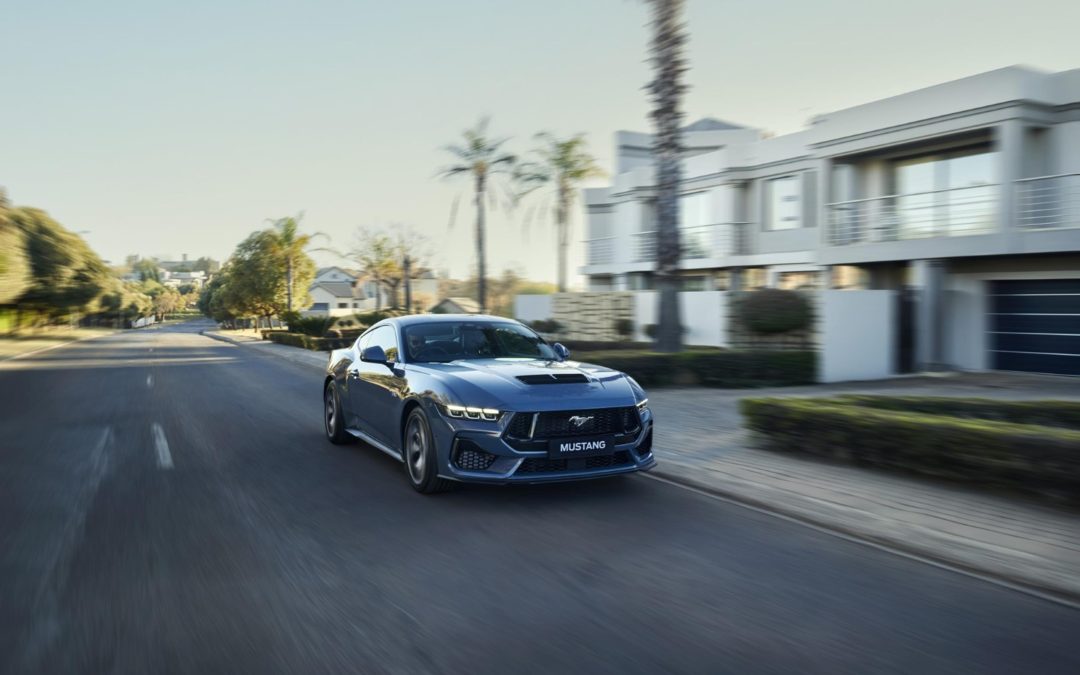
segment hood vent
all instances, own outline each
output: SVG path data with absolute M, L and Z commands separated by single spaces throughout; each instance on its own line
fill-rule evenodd
M 565 374 L 552 374 L 530 375 L 517 376 L 518 381 L 528 384 L 557 384 L 580 383 L 588 383 L 589 379 L 584 375 L 580 373 L 569 373 Z

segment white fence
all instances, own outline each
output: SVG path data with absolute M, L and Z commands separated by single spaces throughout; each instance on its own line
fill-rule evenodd
M 883 379 L 896 375 L 897 308 L 898 304 L 896 292 L 884 290 L 827 290 L 822 292 L 819 307 L 819 326 L 821 347 L 819 355 L 819 382 Z

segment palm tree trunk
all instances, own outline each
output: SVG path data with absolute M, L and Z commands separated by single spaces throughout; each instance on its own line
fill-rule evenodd
M 476 247 L 478 280 L 477 281 L 477 299 L 481 313 L 486 313 L 487 308 L 486 299 L 486 271 L 485 248 L 485 176 L 477 173 L 476 180 Z
M 681 176 L 680 158 L 681 144 L 679 125 L 681 121 L 680 101 L 686 86 L 681 81 L 686 68 L 681 51 L 686 38 L 680 23 L 685 0 L 652 0 L 654 33 L 652 47 L 655 76 L 649 87 L 654 105 L 652 116 L 655 123 L 654 151 L 657 161 L 657 259 L 656 278 L 659 291 L 658 325 L 655 349 L 661 352 L 674 352 L 682 349 L 682 332 L 679 303 L 679 268 L 680 260 L 678 188 Z
M 558 191 L 556 213 L 558 243 L 557 276 L 557 287 L 559 292 L 567 292 L 567 260 L 569 240 L 568 205 L 569 198 L 567 185 L 560 185 Z
M 287 310 L 291 313 L 293 306 L 292 299 L 293 301 L 293 266 L 291 256 L 287 260 L 286 270 L 287 282 Z

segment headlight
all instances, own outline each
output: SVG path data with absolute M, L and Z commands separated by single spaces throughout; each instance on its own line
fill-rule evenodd
M 461 419 L 480 420 L 493 422 L 498 420 L 502 412 L 496 409 L 473 407 L 454 405 L 446 405 L 441 408 L 448 417 Z
M 648 399 L 644 399 L 636 404 L 639 415 L 643 415 L 648 409 Z

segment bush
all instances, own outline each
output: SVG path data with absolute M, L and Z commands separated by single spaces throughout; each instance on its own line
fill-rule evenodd
M 332 317 L 314 316 L 303 317 L 294 313 L 286 319 L 289 331 L 293 333 L 300 333 L 311 336 L 320 337 L 326 334 L 336 320 Z
M 347 347 L 352 344 L 352 340 L 334 337 L 317 337 L 299 333 L 275 331 L 268 334 L 267 338 L 276 343 L 316 351 L 328 351 Z
M 552 319 L 541 319 L 532 321 L 529 325 L 537 332 L 547 334 L 557 334 L 563 331 L 563 326 L 559 321 Z
M 651 344 L 646 342 L 616 341 L 580 340 L 558 340 L 565 346 L 573 352 L 581 351 L 586 352 L 635 350 L 640 351 L 651 350 Z
M 695 349 L 673 354 L 626 350 L 572 354 L 572 358 L 609 367 L 627 373 L 643 386 L 690 385 L 729 388 L 740 388 L 770 386 L 787 386 L 814 383 L 816 376 L 816 356 L 815 352 L 731 351 L 715 349 Z
M 740 298 L 736 304 L 737 317 L 749 331 L 759 334 L 770 335 L 808 329 L 813 319 L 809 302 L 803 295 L 793 291 L 767 288 L 751 292 Z
M 806 452 L 865 464 L 952 479 L 1006 486 L 1041 493 L 1063 494 L 1073 500 L 1080 499 L 1080 431 L 1074 429 L 914 412 L 843 402 L 837 399 L 761 398 L 740 401 L 740 408 L 749 428 L 762 435 L 770 449 Z
M 623 318 L 614 320 L 614 331 L 624 340 L 628 340 L 633 337 L 634 331 L 634 323 L 631 319 Z
M 1047 400 L 1041 401 L 1008 401 L 979 398 L 966 398 L 903 396 L 844 395 L 830 399 L 838 403 L 863 406 L 878 409 L 948 416 L 1046 426 L 1080 430 L 1080 402 Z
M 359 325 L 366 326 L 370 326 L 387 318 L 400 315 L 400 312 L 389 310 L 376 310 L 353 315 L 353 320 Z
M 655 340 L 659 330 L 659 324 L 648 324 L 643 327 L 643 331 L 650 340 Z M 690 331 L 686 326 L 682 326 L 681 330 L 684 335 Z

